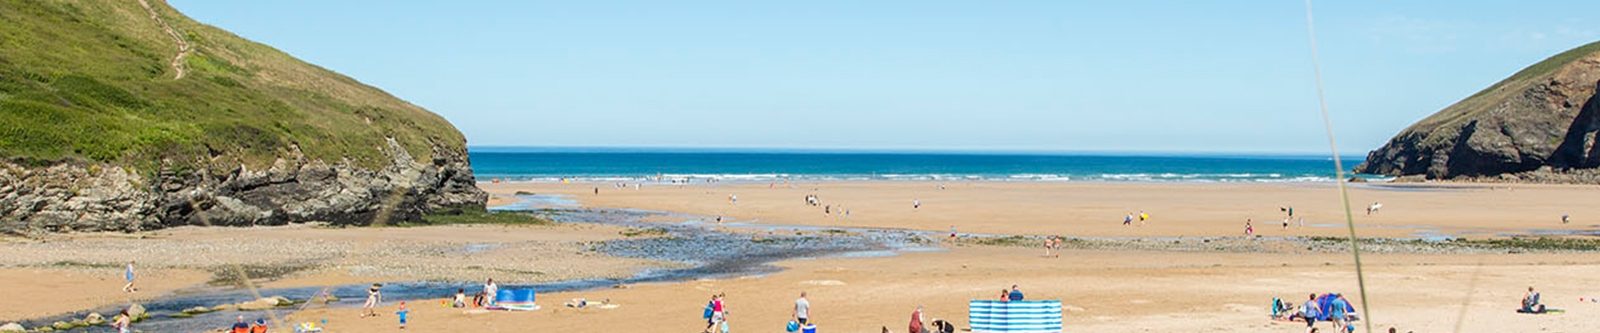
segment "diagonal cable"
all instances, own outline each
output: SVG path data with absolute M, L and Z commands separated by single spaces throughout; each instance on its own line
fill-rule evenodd
M 1372 315 L 1369 310 L 1367 292 L 1357 236 L 1347 187 L 1345 183 L 1345 173 L 1336 143 L 1332 122 L 1329 114 L 1318 53 L 1311 0 L 1305 0 L 1306 18 L 1306 23 L 1316 90 L 1318 99 L 1319 107 L 1335 168 L 1335 180 L 1343 206 L 1351 251 L 1353 256 L 1361 299 L 1361 312 L 1367 315 L 1362 321 L 1367 332 L 1373 332 L 1371 325 Z

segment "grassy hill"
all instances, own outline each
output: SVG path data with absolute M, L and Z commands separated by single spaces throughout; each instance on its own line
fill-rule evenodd
M 334 163 L 348 159 L 353 165 L 372 168 L 388 165 L 388 157 L 381 150 L 387 137 L 394 137 L 417 161 L 428 161 L 436 147 L 464 152 L 465 139 L 451 124 L 435 114 L 345 76 L 296 59 L 280 51 L 187 18 L 160 0 L 23 0 L 0 0 L 0 131 L 0 157 L 29 166 L 69 162 L 102 162 L 128 166 L 146 175 L 157 167 L 222 169 L 270 164 L 274 159 L 293 155 L 291 146 L 297 145 L 305 157 Z

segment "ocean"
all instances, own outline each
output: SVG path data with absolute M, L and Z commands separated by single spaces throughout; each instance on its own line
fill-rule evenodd
M 816 151 L 806 150 L 559 148 L 469 147 L 469 155 L 475 174 L 480 181 L 495 179 L 519 181 L 559 181 L 563 180 L 617 182 L 650 181 L 702 181 L 765 182 L 788 180 L 907 180 L 940 181 L 969 180 L 1000 181 L 1168 182 L 1330 182 L 1335 178 L 1333 163 L 1329 156 L 1221 154 L 1211 155 L 1084 153 L 1080 154 L 1012 153 Z M 1360 156 L 1344 157 L 1347 169 L 1360 162 Z

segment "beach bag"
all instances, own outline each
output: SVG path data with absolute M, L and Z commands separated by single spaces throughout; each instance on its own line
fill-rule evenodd
M 720 329 L 721 333 L 729 333 L 730 329 L 728 322 L 724 321 L 721 323 L 721 327 Z
M 797 332 L 800 328 L 799 324 L 795 321 L 791 321 L 786 324 L 785 332 Z
M 714 303 L 708 303 L 704 309 L 702 318 L 708 320 L 712 318 L 714 310 Z

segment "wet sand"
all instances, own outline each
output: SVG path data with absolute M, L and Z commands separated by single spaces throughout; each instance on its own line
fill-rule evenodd
M 43 240 L 8 240 L 0 244 L 0 295 L 0 322 L 29 319 L 156 298 L 176 290 L 217 286 L 240 286 L 236 272 L 245 271 L 256 288 L 285 288 L 395 282 L 438 281 L 476 282 L 491 276 L 506 284 L 543 282 L 591 278 L 618 278 L 631 276 L 639 270 L 664 264 L 647 260 L 612 257 L 589 251 L 587 243 L 619 238 L 620 227 L 562 224 L 547 226 L 511 226 L 471 225 L 389 228 L 326 228 L 307 225 L 243 228 L 184 227 L 129 235 L 104 233 L 56 235 Z M 129 260 L 136 260 L 141 291 L 130 296 L 121 292 L 122 265 Z M 32 306 L 39 299 L 51 300 L 44 305 Z

